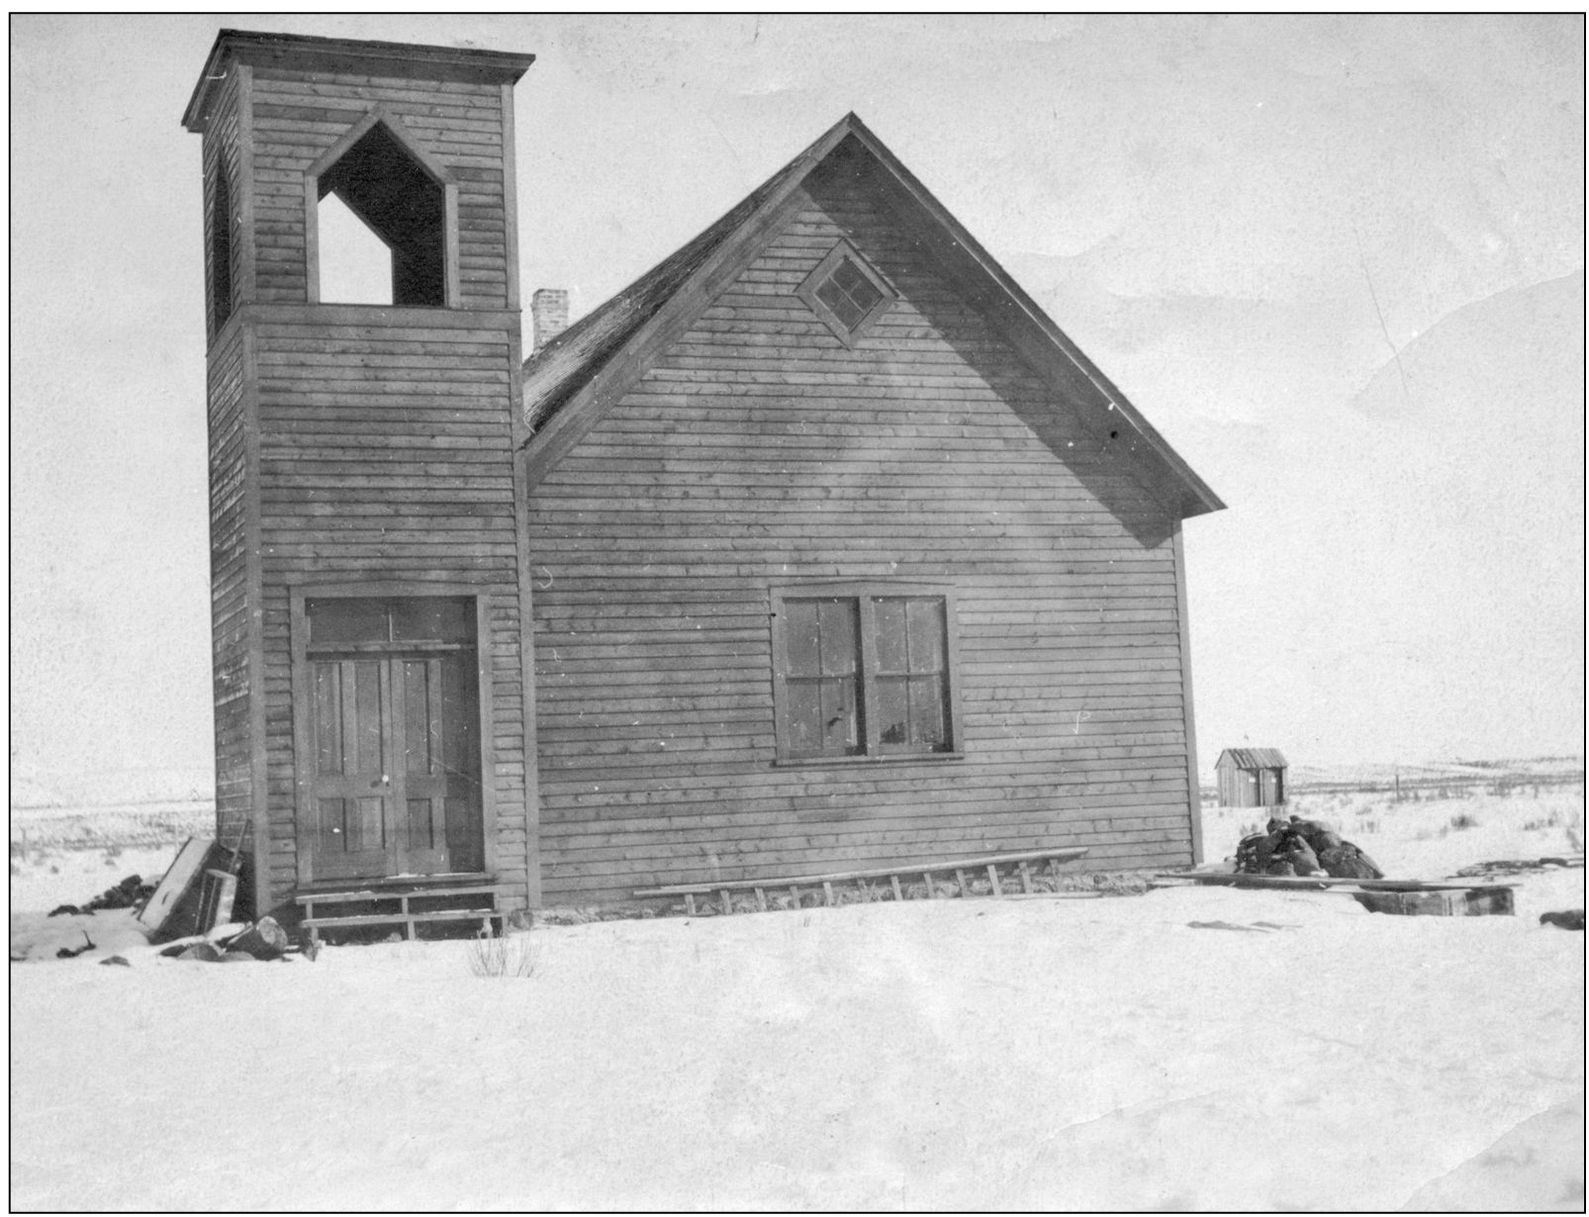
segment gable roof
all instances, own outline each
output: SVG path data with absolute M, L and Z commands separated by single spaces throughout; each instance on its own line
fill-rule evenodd
M 1122 418 L 1133 431 L 1129 451 L 1154 468 L 1156 484 L 1169 484 L 1181 518 L 1222 509 L 1225 505 L 1121 393 L 957 221 L 855 115 L 851 112 L 696 238 L 533 354 L 523 366 L 524 418 L 531 432 L 526 442 L 533 477 L 549 468 L 629 386 L 644 368 L 645 360 L 694 320 L 726 278 L 771 232 L 783 205 L 814 170 L 843 146 L 857 149 L 894 190 L 936 252 L 980 308 L 1039 374 L 1062 388 L 1086 424 L 1115 432 Z
M 524 422 L 539 433 L 550 420 L 662 306 L 679 293 L 688 279 L 760 210 L 782 200 L 837 143 L 835 126 L 694 239 L 557 336 L 524 362 Z
M 1252 770 L 1274 768 L 1284 769 L 1288 764 L 1279 749 L 1269 748 L 1231 748 L 1223 751 L 1216 762 L 1216 769 L 1224 765 L 1228 757 L 1233 766 L 1240 770 Z

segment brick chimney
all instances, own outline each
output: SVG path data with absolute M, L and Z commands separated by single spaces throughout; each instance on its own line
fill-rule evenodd
M 532 324 L 532 354 L 541 350 L 548 343 L 568 327 L 568 291 L 561 289 L 539 289 L 533 293 L 531 302 Z

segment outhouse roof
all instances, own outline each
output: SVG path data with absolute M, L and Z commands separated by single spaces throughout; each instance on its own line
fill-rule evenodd
M 1280 750 L 1272 748 L 1231 748 L 1223 751 L 1216 763 L 1216 768 L 1224 766 L 1228 757 L 1233 767 L 1243 770 L 1286 768 L 1287 762 Z

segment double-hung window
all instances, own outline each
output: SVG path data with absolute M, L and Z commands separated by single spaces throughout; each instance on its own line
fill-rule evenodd
M 946 588 L 891 584 L 786 587 L 773 592 L 775 695 L 778 758 L 781 763 L 856 758 L 953 756 L 961 751 L 952 595 Z

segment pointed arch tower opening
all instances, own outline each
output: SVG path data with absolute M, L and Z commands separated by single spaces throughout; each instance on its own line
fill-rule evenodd
M 309 172 L 306 191 L 315 229 L 310 279 L 312 298 L 323 302 L 368 303 L 444 308 L 456 299 L 456 188 L 447 172 L 423 152 L 392 116 L 376 111 L 354 126 Z M 381 262 L 389 264 L 389 287 L 379 283 Z

